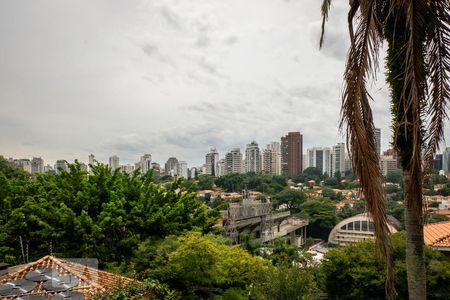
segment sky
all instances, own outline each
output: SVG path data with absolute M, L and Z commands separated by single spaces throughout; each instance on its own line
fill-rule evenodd
M 99 161 L 107 162 L 109 156 L 119 155 L 121 164 L 134 163 L 145 153 L 151 153 L 154 161 L 164 164 L 168 157 L 174 156 L 192 166 L 204 164 L 204 157 L 211 147 L 216 147 L 221 157 L 232 148 L 240 147 L 243 152 L 246 145 L 255 139 L 262 148 L 272 141 L 277 141 L 289 131 L 299 131 L 303 134 L 304 150 L 311 147 L 329 147 L 346 139 L 338 132 L 343 70 L 349 42 L 346 21 L 347 1 L 334 1 L 328 25 L 324 49 L 319 50 L 320 16 L 320 0 L 129 0 L 125 1 L 57 0 L 2 0 L 0 6 L 0 155 L 17 158 L 43 157 L 46 163 L 52 164 L 59 159 L 87 161 L 88 154 L 93 153 Z M 382 132 L 382 149 L 388 149 L 390 138 L 389 94 L 381 67 L 377 82 L 370 85 L 375 124 Z

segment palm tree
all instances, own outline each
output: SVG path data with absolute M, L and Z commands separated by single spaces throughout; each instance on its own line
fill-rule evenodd
M 395 295 L 391 249 L 386 222 L 386 198 L 382 185 L 383 179 L 379 166 L 379 158 L 376 152 L 373 118 L 369 102 L 371 98 L 366 88 L 366 82 L 374 78 L 379 62 L 379 51 L 383 41 L 387 41 L 386 74 L 391 93 L 391 105 L 393 136 L 393 144 L 398 156 L 403 172 L 406 235 L 407 241 L 406 255 L 407 275 L 409 299 L 426 299 L 426 273 L 424 255 L 422 198 L 422 180 L 429 170 L 434 155 L 443 137 L 443 123 L 447 117 L 446 111 L 450 94 L 449 82 L 450 58 L 450 0 L 350 0 L 348 21 L 351 44 L 349 49 L 344 77 L 345 81 L 342 102 L 340 128 L 346 131 L 347 143 L 355 173 L 360 180 L 369 211 L 374 219 L 377 249 L 387 262 L 386 297 L 391 300 Z M 321 47 L 324 40 L 324 28 L 332 0 L 324 0 L 322 6 L 322 34 L 320 40 Z M 355 23 L 356 31 L 352 30 Z

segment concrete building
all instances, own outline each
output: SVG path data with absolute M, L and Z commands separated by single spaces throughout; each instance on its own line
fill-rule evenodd
M 242 153 L 241 153 L 239 148 L 235 148 L 225 155 L 225 160 L 226 174 L 238 173 L 242 173 L 243 163 L 243 158 Z
M 298 174 L 302 171 L 303 161 L 302 163 L 303 155 L 303 138 L 300 132 L 289 132 L 287 135 L 281 138 L 281 171 L 283 176 L 292 177 Z
M 10 158 L 9 161 L 18 168 L 20 168 L 27 172 L 31 174 L 32 172 L 32 165 L 30 160 L 28 159 L 14 159 Z
M 252 172 L 258 174 L 261 172 L 261 159 L 260 150 L 258 144 L 254 141 L 253 141 L 249 144 L 247 144 L 245 155 L 245 162 L 246 172 Z
M 119 157 L 115 155 L 114 155 L 110 157 L 109 158 L 109 165 L 111 169 L 112 173 L 113 172 L 118 169 L 120 168 Z
M 205 174 L 209 175 L 216 176 L 216 169 L 215 171 L 216 164 L 219 160 L 219 155 L 216 149 L 215 148 L 211 148 L 209 153 L 206 154 L 205 158 L 206 172 Z
M 55 164 L 55 168 L 56 174 L 60 174 L 63 171 L 68 171 L 68 167 L 66 161 L 64 160 L 57 160 Z
M 433 161 L 433 171 L 440 172 L 438 171 L 443 170 L 443 154 L 436 154 L 436 155 Z
M 443 152 L 443 169 L 442 169 L 446 175 L 449 175 L 450 173 L 450 147 L 446 147 L 444 151 Z
M 383 176 L 386 176 L 389 172 L 394 171 L 398 169 L 398 163 L 397 159 L 393 156 L 384 156 L 384 155 L 380 157 L 380 166 Z
M 170 157 L 165 164 L 165 173 L 166 175 L 175 176 L 177 175 L 177 166 L 178 162 L 177 158 L 173 157 Z
M 197 167 L 193 167 L 189 169 L 189 178 L 192 179 L 197 179 L 198 175 L 197 174 L 198 170 L 197 172 L 198 168 Z
M 33 175 L 38 173 L 40 174 L 44 173 L 44 162 L 42 158 L 40 157 L 33 157 L 33 158 L 31 161 L 31 174 L 33 174 Z
M 272 143 L 267 145 L 267 148 L 263 150 L 261 163 L 262 165 L 262 172 L 263 174 L 274 175 L 281 175 L 281 154 L 280 143 L 278 142 L 274 142 Z
M 226 169 L 226 163 L 225 159 L 221 159 L 216 163 L 215 170 L 216 175 L 215 176 L 219 177 L 227 174 Z
M 362 213 L 349 218 L 345 219 L 340 222 L 334 227 L 330 233 L 328 238 L 328 242 L 332 244 L 336 244 L 342 246 L 366 240 L 374 239 L 375 237 L 373 220 L 367 213 Z M 388 228 L 391 234 L 397 232 L 400 227 L 399 221 L 389 215 L 388 220 Z
M 92 165 L 93 167 L 96 163 L 95 157 L 94 154 L 91 153 L 88 157 L 88 161 L 89 169 L 88 167 L 89 173 L 93 174 L 92 173 Z
M 161 168 L 159 163 L 153 162 L 151 165 L 152 170 L 153 168 L 153 174 L 156 176 L 160 176 L 162 172 L 161 173 Z
M 124 173 L 129 175 L 133 173 L 134 169 L 134 166 L 133 166 L 129 164 L 125 165 L 121 165 L 120 167 L 120 170 Z
M 188 166 L 186 161 L 179 161 L 177 164 L 177 176 L 182 177 L 186 179 L 188 179 Z
M 150 169 L 151 171 L 152 165 L 152 158 L 151 154 L 144 154 L 144 155 L 140 157 L 140 165 L 142 174 L 146 174 Z
M 345 174 L 345 144 L 343 143 L 338 143 L 338 144 L 332 147 L 331 158 L 331 172 L 329 175 L 334 177 L 336 173 L 338 173 L 342 176 L 346 175 Z
M 317 147 L 312 148 L 307 150 L 308 162 L 308 166 L 310 167 L 314 167 L 320 170 L 322 174 L 323 174 L 327 173 L 330 177 L 332 174 L 331 153 L 331 149 L 327 147 L 325 148 Z
M 381 129 L 379 128 L 375 128 L 374 134 L 375 133 L 376 150 L 378 155 L 381 155 Z

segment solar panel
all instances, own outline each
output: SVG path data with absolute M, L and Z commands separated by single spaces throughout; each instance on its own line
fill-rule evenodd
M 20 280 L 18 280 L 12 281 L 0 286 L 0 295 L 5 296 L 16 296 L 21 295 L 30 291 L 35 288 L 37 284 L 34 282 L 24 279 Z
M 26 274 L 25 278 L 27 279 L 35 282 L 46 281 L 52 278 L 59 276 L 58 270 L 49 268 L 48 269 L 38 268 L 34 270 Z
M 80 300 L 84 300 L 85 298 L 84 294 L 74 291 L 67 291 L 53 296 L 53 297 L 49 298 L 52 300 L 61 300 L 65 299 Z
M 55 291 L 65 291 L 70 289 L 78 285 L 79 281 L 78 277 L 71 275 L 67 275 L 69 276 L 58 276 L 46 281 L 43 286 L 46 290 Z
M 47 296 L 35 295 L 26 295 L 28 296 L 24 296 L 14 299 L 17 300 L 48 300 L 48 297 Z

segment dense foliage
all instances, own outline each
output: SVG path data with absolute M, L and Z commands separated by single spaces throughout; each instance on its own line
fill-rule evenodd
M 326 255 L 321 267 L 321 271 L 323 288 L 327 291 L 331 299 L 384 299 L 385 265 L 377 259 L 375 253 L 375 246 L 372 240 L 349 246 L 330 250 Z M 447 299 L 450 292 L 450 259 L 436 251 L 426 247 L 426 256 L 428 288 L 427 290 L 428 294 L 427 299 Z M 393 253 L 396 278 L 397 299 L 408 299 L 406 277 L 405 250 L 406 245 L 405 232 L 400 232 L 392 236 Z
M 199 201 L 196 193 L 183 186 L 182 180 L 173 181 L 166 188 L 153 181 L 151 172 L 142 177 L 136 173 L 131 176 L 126 175 L 119 171 L 113 172 L 105 165 L 92 166 L 92 174 L 88 174 L 80 168 L 80 163 L 69 164 L 69 172 L 62 171 L 59 175 L 47 174 L 39 175 L 32 179 L 21 176 L 9 178 L 0 170 L 0 258 L 12 262 L 19 262 L 18 258 L 22 256 L 22 248 L 28 248 L 30 261 L 52 251 L 59 255 L 67 257 L 97 257 L 101 264 L 127 260 L 132 256 L 132 249 L 136 248 L 142 240 L 152 237 L 162 238 L 170 234 L 178 234 L 196 227 L 205 232 L 209 231 L 216 220 L 217 212 L 210 209 Z

